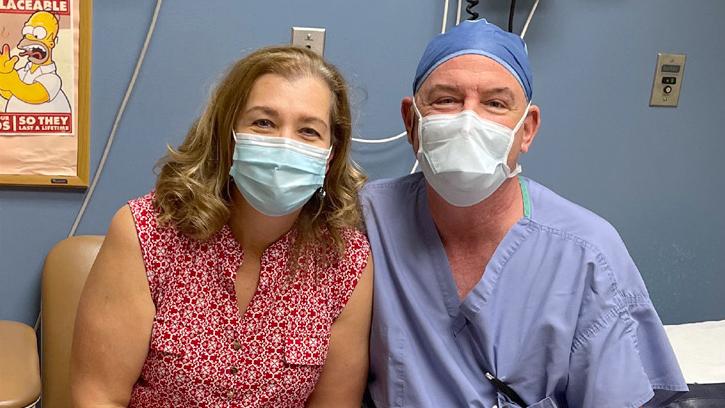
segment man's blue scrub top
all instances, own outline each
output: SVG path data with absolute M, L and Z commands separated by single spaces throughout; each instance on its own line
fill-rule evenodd
M 447 258 L 429 211 L 424 177 L 419 173 L 397 179 L 372 182 L 365 187 L 361 198 L 374 260 L 375 282 L 369 393 L 377 407 L 515 407 L 483 377 L 487 370 L 513 388 L 530 407 L 608 408 L 641 407 L 654 396 L 653 389 L 680 391 L 688 390 L 675 357 L 641 277 L 616 230 L 602 218 L 566 200 L 533 181 L 520 177 L 526 215 L 513 226 L 496 249 L 482 278 L 462 302 L 459 298 Z

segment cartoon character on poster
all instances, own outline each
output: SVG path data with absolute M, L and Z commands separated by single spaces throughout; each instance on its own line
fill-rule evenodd
M 38 185 L 52 185 L 64 183 L 83 186 L 87 177 L 88 121 L 89 70 L 91 1 L 71 0 L 0 0 L 0 188 L 3 184 Z
M 32 14 L 25 24 L 22 30 L 22 38 L 17 44 L 17 48 L 21 50 L 19 56 L 10 57 L 10 47 L 5 43 L 0 52 L 0 95 L 5 101 L 4 111 L 9 113 L 18 112 L 71 113 L 70 103 L 62 88 L 62 80 L 56 71 L 56 65 L 53 59 L 53 51 L 58 40 L 59 21 L 57 17 L 50 12 L 39 11 Z M 15 67 L 20 57 L 27 57 L 27 63 L 16 70 Z

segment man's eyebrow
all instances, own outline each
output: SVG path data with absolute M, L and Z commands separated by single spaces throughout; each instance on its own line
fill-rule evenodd
M 434 92 L 457 92 L 459 91 L 459 87 L 449 84 L 436 84 L 431 86 L 427 93 L 430 94 Z
M 509 99 L 513 100 L 515 99 L 515 95 L 513 91 L 508 87 L 497 87 L 495 88 L 487 89 L 482 91 L 480 95 L 497 95 L 502 94 L 509 98 Z
M 497 87 L 484 89 L 480 91 L 480 95 L 484 96 L 497 95 L 503 95 L 511 100 L 515 100 L 515 95 L 512 89 L 508 87 L 504 86 L 505 87 Z M 460 92 L 460 88 L 457 86 L 449 84 L 435 84 L 428 90 L 427 94 L 430 95 L 436 92 L 447 92 L 451 93 Z

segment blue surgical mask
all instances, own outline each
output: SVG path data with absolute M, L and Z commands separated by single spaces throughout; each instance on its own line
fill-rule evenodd
M 289 214 L 302 207 L 323 184 L 331 148 L 325 149 L 277 136 L 273 137 L 242 133 L 234 133 L 235 144 L 232 164 L 230 174 L 240 192 L 250 205 L 260 212 L 270 216 L 280 216 Z

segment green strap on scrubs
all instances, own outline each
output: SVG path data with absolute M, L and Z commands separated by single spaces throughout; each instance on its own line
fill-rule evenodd
M 531 203 L 529 194 L 527 184 L 524 179 L 520 176 L 518 176 L 519 183 L 521 188 L 524 211 L 524 217 L 530 218 L 531 214 Z

